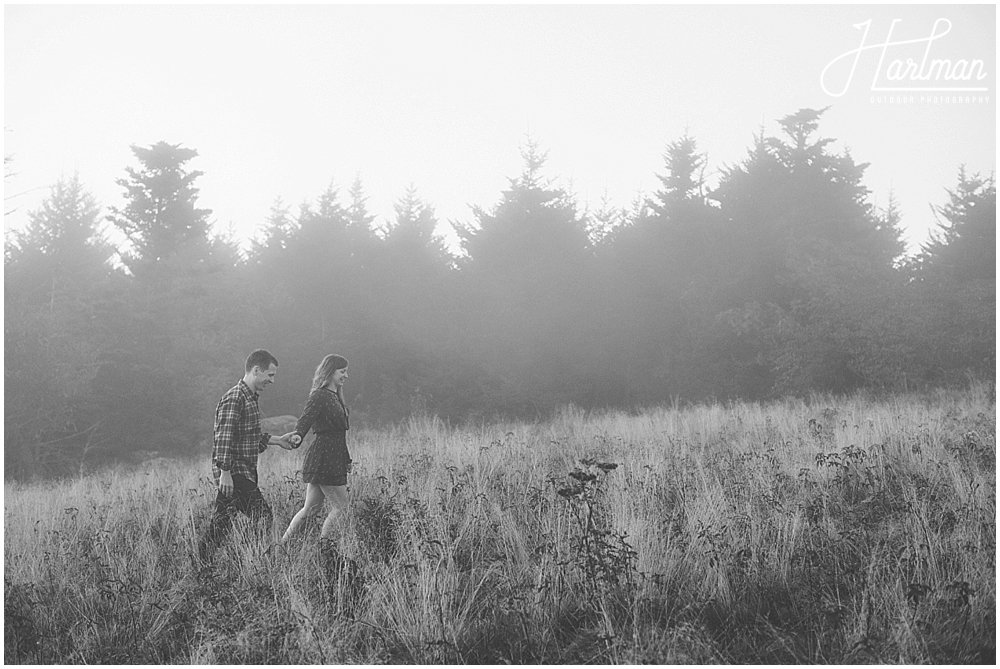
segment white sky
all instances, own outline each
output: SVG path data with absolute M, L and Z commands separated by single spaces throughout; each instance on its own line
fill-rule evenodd
M 165 141 L 196 149 L 200 155 L 187 166 L 202 171 L 199 206 L 212 209 L 215 226 L 249 237 L 262 225 L 276 197 L 293 206 L 315 199 L 332 179 L 343 195 L 359 173 L 379 223 L 393 217 L 393 204 L 412 182 L 442 220 L 473 221 L 470 204 L 491 208 L 521 167 L 519 148 L 529 131 L 550 154 L 545 173 L 572 187 L 582 204 L 597 207 L 605 190 L 615 206 L 627 206 L 637 193 L 657 190 L 665 146 L 689 130 L 714 171 L 743 159 L 761 125 L 768 134 L 778 133 L 777 119 L 801 109 L 830 106 L 819 132 L 869 166 L 866 181 L 879 207 L 895 192 L 910 245 L 923 242 L 934 222 L 928 203 L 943 204 L 963 162 L 970 171 L 992 172 L 996 157 L 996 14 L 994 5 L 671 6 L 521 5 L 494 6 L 80 5 L 4 5 L 4 153 L 14 155 L 5 189 L 6 228 L 21 226 L 55 181 L 76 171 L 102 206 L 125 204 L 116 182 L 135 161 L 128 147 Z M 924 57 L 984 62 L 984 80 L 911 82 L 910 86 L 986 86 L 986 102 L 947 104 L 920 101 L 936 93 L 906 92 L 915 102 L 900 105 L 873 100 L 879 50 L 862 53 L 845 94 L 836 98 L 823 91 L 820 74 L 833 59 L 860 46 L 863 31 L 853 25 L 872 19 L 867 44 L 883 44 L 895 18 L 894 39 L 928 39 L 938 18 L 950 21 L 952 31 L 937 40 L 887 49 L 880 85 L 888 85 L 885 70 L 891 60 Z M 827 90 L 844 90 L 850 58 L 828 71 Z

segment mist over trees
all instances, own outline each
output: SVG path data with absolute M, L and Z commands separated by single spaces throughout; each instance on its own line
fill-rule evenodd
M 5 468 L 6 476 L 64 475 L 115 460 L 198 452 L 209 437 L 217 398 L 238 379 L 247 353 L 266 347 L 280 360 L 278 379 L 261 401 L 264 415 L 299 414 L 318 360 L 328 353 L 341 353 L 351 361 L 349 400 L 357 425 L 397 420 L 425 411 L 457 423 L 503 417 L 538 418 L 569 402 L 583 408 L 632 408 L 673 401 L 756 399 L 813 392 L 892 391 L 966 382 L 995 376 L 995 178 L 960 171 L 934 207 L 940 228 L 915 256 L 905 257 L 896 205 L 876 209 L 862 181 L 866 165 L 831 149 L 832 140 L 818 135 L 822 110 L 802 110 L 780 120 L 780 136 L 756 136 L 742 162 L 722 167 L 717 185 L 706 184 L 707 158 L 687 134 L 667 145 L 657 191 L 619 210 L 605 202 L 592 212 L 545 172 L 545 152 L 530 139 L 522 148 L 523 168 L 495 203 L 475 206 L 471 222 L 455 222 L 462 252 L 454 256 L 435 232 L 436 213 L 412 185 L 396 202 L 394 220 L 376 223 L 360 178 L 343 193 L 334 184 L 297 209 L 276 200 L 260 236 L 242 253 L 232 240 L 211 235 L 210 210 L 198 207 L 198 171 L 186 167 L 198 151 L 164 142 L 132 149 L 136 162 L 118 182 L 125 202 L 102 219 L 99 205 L 75 175 L 59 181 L 23 230 L 8 235 L 5 244 Z

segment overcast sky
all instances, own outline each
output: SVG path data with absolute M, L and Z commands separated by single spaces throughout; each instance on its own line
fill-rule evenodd
M 315 199 L 331 180 L 344 192 L 359 173 L 379 223 L 393 216 L 393 204 L 412 182 L 442 220 L 473 221 L 470 204 L 490 208 L 521 167 L 519 148 L 529 131 L 549 153 L 545 174 L 572 188 L 583 205 L 598 206 L 604 191 L 618 207 L 657 189 L 664 148 L 688 129 L 714 171 L 744 159 L 755 132 L 778 133 L 777 119 L 803 108 L 829 107 L 819 131 L 868 167 L 866 183 L 880 207 L 895 193 L 910 244 L 922 242 L 935 222 L 928 206 L 945 202 L 960 165 L 985 174 L 996 169 L 995 6 L 866 5 L 800 6 L 473 6 L 150 6 L 4 5 L 4 152 L 14 157 L 5 184 L 6 228 L 21 225 L 58 178 L 76 173 L 103 206 L 123 206 L 122 189 L 114 183 L 135 161 L 128 146 L 168 141 L 200 152 L 188 167 L 202 171 L 199 205 L 213 210 L 212 222 L 245 238 L 259 229 L 277 197 L 294 206 Z M 903 76 L 907 59 L 918 63 L 950 59 L 952 78 Z M 872 88 L 986 88 L 985 92 L 875 92 Z M 866 46 L 883 45 L 896 18 L 891 41 L 916 40 L 884 49 L 871 47 L 853 56 L 867 30 Z

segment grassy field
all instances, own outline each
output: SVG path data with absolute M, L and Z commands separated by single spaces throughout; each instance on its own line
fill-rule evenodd
M 260 462 L 262 488 L 275 510 L 274 535 L 263 542 L 240 529 L 218 553 L 213 569 L 198 570 L 193 560 L 198 530 L 207 522 L 214 497 L 207 461 L 159 463 L 154 471 L 111 471 L 74 481 L 5 485 L 4 547 L 5 663 L 421 663 L 670 663 L 993 663 L 996 631 L 996 407 L 992 386 L 879 399 L 820 397 L 762 405 L 702 406 L 592 415 L 568 408 L 547 422 L 454 429 L 425 417 L 390 431 L 352 431 L 351 511 L 338 538 L 342 552 L 356 559 L 365 584 L 327 583 L 319 564 L 316 522 L 287 547 L 272 545 L 302 501 L 304 486 L 295 479 L 304 453 L 269 449 Z

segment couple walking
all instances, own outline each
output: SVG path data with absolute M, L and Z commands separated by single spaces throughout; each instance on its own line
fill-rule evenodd
M 288 450 L 298 448 L 310 428 L 317 435 L 303 463 L 302 476 L 307 486 L 304 505 L 293 517 L 282 538 L 283 543 L 296 532 L 313 509 L 329 497 L 332 507 L 321 528 L 321 549 L 326 553 L 333 550 L 331 539 L 338 515 L 348 507 L 347 477 L 352 464 L 346 441 L 346 433 L 349 428 L 349 411 L 343 397 L 343 385 L 348 377 L 348 360 L 338 355 L 327 355 L 316 369 L 309 397 L 294 430 L 279 437 L 262 432 L 258 404 L 259 393 L 274 381 L 278 365 L 277 359 L 266 350 L 256 350 L 246 359 L 244 379 L 223 395 L 216 409 L 212 460 L 213 472 L 218 488 L 213 518 L 199 542 L 199 556 L 203 564 L 208 561 L 220 543 L 230 532 L 236 513 L 242 513 L 254 521 L 260 531 L 265 532 L 272 526 L 273 513 L 258 486 L 257 462 L 259 454 L 272 444 Z

